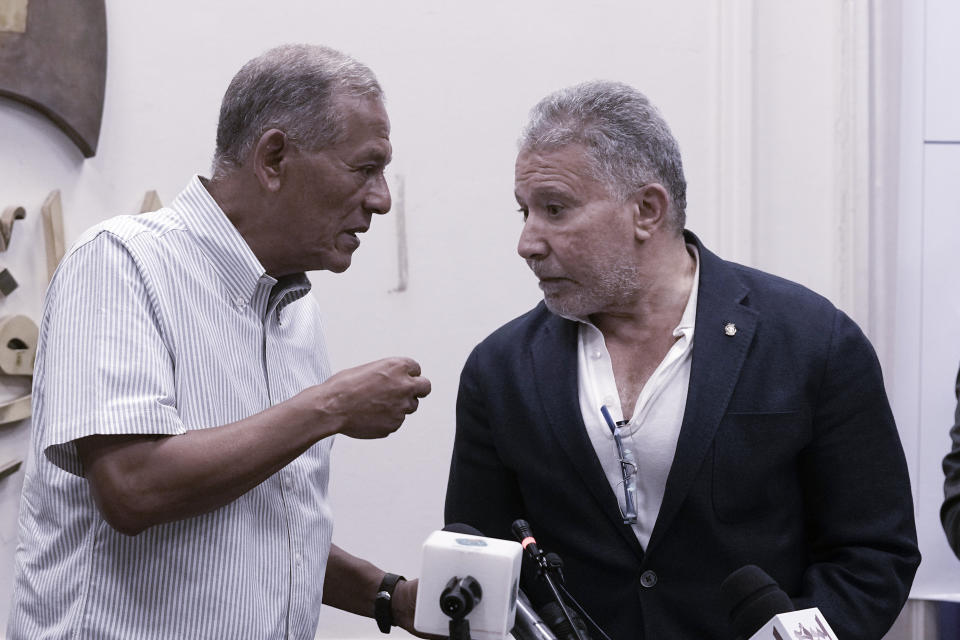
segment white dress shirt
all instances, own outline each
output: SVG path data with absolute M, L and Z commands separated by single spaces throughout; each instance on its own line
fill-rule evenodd
M 699 279 L 699 258 L 694 246 L 686 245 L 697 263 L 692 286 L 682 317 L 673 334 L 677 339 L 643 387 L 628 424 L 620 428 L 623 446 L 632 451 L 638 468 L 635 475 L 638 519 L 632 528 L 642 546 L 647 547 L 662 503 L 666 482 L 675 454 L 686 403 L 690 375 Z M 580 406 L 587 432 L 610 485 L 624 513 L 624 494 L 622 470 L 613 436 L 600 411 L 600 406 L 605 404 L 616 422 L 624 419 L 611 359 L 600 329 L 588 322 L 580 322 L 578 338 L 578 381 Z

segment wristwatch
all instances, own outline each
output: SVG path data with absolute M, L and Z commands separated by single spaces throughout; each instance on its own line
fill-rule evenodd
M 379 586 L 374 602 L 374 617 L 377 623 L 379 630 L 383 633 L 389 633 L 393 625 L 392 602 L 392 597 L 395 590 L 400 581 L 406 581 L 405 577 L 396 574 L 386 573 L 383 578 Z

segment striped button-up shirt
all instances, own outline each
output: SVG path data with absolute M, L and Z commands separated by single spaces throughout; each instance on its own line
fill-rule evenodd
M 34 378 L 33 435 L 21 502 L 14 596 L 8 630 L 9 639 L 72 638 L 314 638 L 333 526 L 327 495 L 331 438 L 319 442 L 272 477 L 226 506 L 203 515 L 149 528 L 133 538 L 116 532 L 104 521 L 93 500 L 73 441 L 94 434 L 160 434 L 172 436 L 237 421 L 284 400 L 330 376 L 319 311 L 304 275 L 276 280 L 269 275 L 196 176 L 170 207 L 151 214 L 114 218 L 85 232 L 59 267 L 45 299 Z

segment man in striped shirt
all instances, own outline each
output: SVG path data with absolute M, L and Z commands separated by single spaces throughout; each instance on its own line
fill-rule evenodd
M 383 171 L 390 158 L 389 125 L 378 81 L 367 67 L 336 51 L 318 46 L 283 46 L 248 62 L 229 84 L 221 109 L 212 179 L 194 177 L 170 207 L 151 214 L 113 218 L 86 232 L 63 260 L 46 295 L 34 382 L 34 429 L 21 506 L 14 598 L 7 634 L 11 638 L 314 638 L 321 603 L 372 616 L 377 595 L 378 624 L 387 631 L 392 621 L 411 631 L 416 582 L 403 582 L 331 544 L 332 526 L 327 490 L 332 435 L 379 439 L 395 431 L 431 387 L 413 359 L 389 358 L 331 375 L 318 307 L 304 271 L 324 269 L 342 273 L 374 215 L 388 212 L 391 202 Z

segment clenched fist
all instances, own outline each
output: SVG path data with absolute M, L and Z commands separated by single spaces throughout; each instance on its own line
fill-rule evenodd
M 407 415 L 416 411 L 420 399 L 431 392 L 431 382 L 421 375 L 420 364 L 409 358 L 395 357 L 380 360 L 338 372 L 320 385 L 304 392 L 319 391 L 316 409 L 337 424 L 336 432 L 354 438 L 368 439 L 385 437 L 397 430 Z

